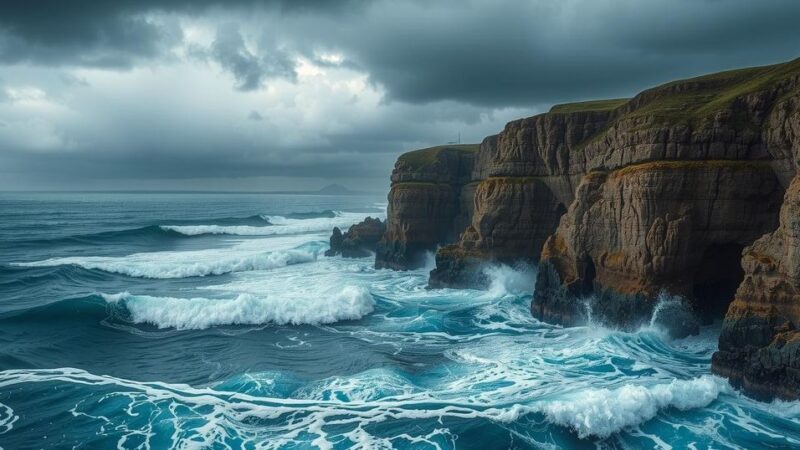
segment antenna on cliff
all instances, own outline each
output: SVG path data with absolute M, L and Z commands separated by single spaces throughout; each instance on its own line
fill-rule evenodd
M 461 134 L 459 131 L 457 141 L 452 141 L 446 143 L 450 145 L 455 144 L 461 144 Z

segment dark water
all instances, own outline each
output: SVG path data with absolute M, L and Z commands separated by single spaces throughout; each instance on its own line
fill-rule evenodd
M 700 336 L 671 341 L 653 326 L 631 334 L 595 327 L 564 329 L 537 322 L 528 314 L 534 269 L 491 268 L 491 290 L 425 290 L 426 271 L 398 272 L 373 270 L 371 258 L 351 260 L 322 257 L 330 228 L 356 222 L 367 215 L 384 216 L 385 200 L 379 197 L 277 196 L 248 194 L 0 194 L 0 447 L 5 448 L 550 448 L 800 448 L 800 403 L 756 403 L 732 391 L 725 381 L 709 374 L 710 356 L 715 351 L 718 326 L 704 329 Z

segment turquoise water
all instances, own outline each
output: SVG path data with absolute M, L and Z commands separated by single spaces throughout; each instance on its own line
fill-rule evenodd
M 800 403 L 758 403 L 740 395 L 709 371 L 720 324 L 702 329 L 701 335 L 673 341 L 652 326 L 631 334 L 599 327 L 561 328 L 536 321 L 529 314 L 535 268 L 490 267 L 490 290 L 425 290 L 427 270 L 400 272 L 372 269 L 372 260 L 322 257 L 331 227 L 351 224 L 368 215 L 384 216 L 385 200 L 379 197 L 276 196 L 245 194 L 0 194 L 0 447 L 7 450 L 22 448 L 499 448 L 800 448 Z

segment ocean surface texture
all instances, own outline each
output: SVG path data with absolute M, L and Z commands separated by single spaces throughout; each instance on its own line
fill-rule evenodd
M 372 258 L 348 259 L 323 257 L 332 226 L 346 227 L 368 215 L 385 217 L 385 198 L 246 194 L 0 194 L 0 448 L 127 448 L 333 449 L 356 448 L 440 449 L 573 448 L 800 448 L 800 404 L 787 402 L 757 403 L 735 392 L 723 379 L 710 375 L 710 358 L 716 347 L 719 325 L 704 328 L 699 336 L 672 341 L 653 326 L 631 334 L 600 327 L 562 328 L 538 322 L 529 313 L 535 268 L 490 267 L 490 290 L 425 290 L 428 269 L 406 272 L 373 269 Z

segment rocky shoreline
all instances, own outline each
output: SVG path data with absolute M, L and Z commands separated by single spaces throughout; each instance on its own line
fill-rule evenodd
M 510 122 L 501 133 L 485 138 L 480 145 L 435 147 L 401 155 L 393 171 L 385 233 L 375 245 L 376 267 L 400 270 L 422 267 L 426 252 L 436 251 L 436 267 L 430 274 L 430 287 L 486 287 L 482 268 L 489 263 L 527 263 L 539 265 L 531 311 L 539 320 L 571 326 L 594 321 L 627 330 L 650 321 L 664 296 L 675 300 L 659 312 L 675 337 L 695 333 L 700 324 L 723 320 L 718 352 L 713 357 L 712 370 L 756 398 L 800 399 L 800 145 L 800 59 L 783 64 L 725 72 L 667 84 L 644 91 L 632 98 L 557 105 L 545 114 Z

